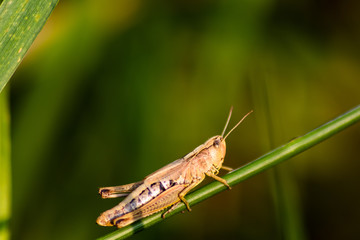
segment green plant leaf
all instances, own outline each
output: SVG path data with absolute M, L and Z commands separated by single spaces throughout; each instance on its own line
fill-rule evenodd
M 247 179 L 272 167 L 308 149 L 339 132 L 359 121 L 360 121 L 360 105 L 355 108 L 327 123 L 302 136 L 295 139 L 282 146 L 279 147 L 244 166 L 222 177 L 228 182 L 231 187 Z M 154 224 L 163 220 L 161 217 L 162 212 L 160 212 L 136 222 L 128 226 L 115 231 L 103 237 L 98 238 L 104 240 L 123 239 Z M 192 205 L 196 204 L 218 193 L 227 189 L 224 185 L 218 182 L 213 182 L 186 196 L 187 201 Z M 186 209 L 184 204 L 179 204 L 179 206 L 166 216 L 169 217 Z
M 44 25 L 50 14 L 59 0 L 4 0 L 0 7 L 0 93 L 24 57 L 29 48 Z
M 8 109 L 7 93 L 6 91 L 0 94 L 0 239 L 3 240 L 10 239 L 9 221 L 11 214 L 11 173 L 10 150 L 10 129 L 9 131 L 10 119 Z

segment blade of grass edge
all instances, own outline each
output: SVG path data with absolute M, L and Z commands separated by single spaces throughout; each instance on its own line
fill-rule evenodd
M 286 160 L 312 147 L 337 133 L 354 124 L 360 120 L 360 105 L 327 123 L 302 136 L 295 139 L 284 145 L 279 147 L 255 160 L 224 176 L 223 178 L 226 179 L 230 186 L 233 186 Z M 106 240 L 123 239 L 132 235 L 137 232 L 149 227 L 154 224 L 163 220 L 161 217 L 162 212 L 160 212 L 136 222 L 128 226 L 115 231 L 98 239 Z M 186 198 L 190 205 L 194 205 L 218 193 L 227 189 L 224 185 L 218 182 L 213 182 L 186 196 Z M 186 209 L 184 204 L 179 204 L 179 206 L 166 216 L 169 217 Z
M 5 240 L 10 239 L 10 233 L 9 224 L 11 213 L 11 173 L 10 150 L 10 132 L 9 127 L 10 123 L 8 107 L 7 95 L 7 91 L 3 91 L 5 92 L 0 93 L 0 239 Z
M 292 240 L 305 240 L 307 239 L 302 212 L 301 198 L 298 180 L 296 176 L 292 174 L 294 166 L 289 164 L 274 167 L 267 172 L 268 182 L 274 207 L 273 211 L 278 235 L 274 238 Z M 252 77 L 250 82 L 251 88 L 252 101 L 257 113 L 256 122 L 257 127 L 262 134 L 259 144 L 260 148 L 266 152 L 273 149 L 281 143 L 284 138 L 288 134 L 281 124 L 278 124 L 283 120 L 285 116 L 279 112 L 283 107 L 283 102 L 279 97 L 279 85 L 278 78 L 268 74 L 262 76 L 258 76 L 259 73 L 253 73 L 257 76 Z M 304 88 L 306 84 L 303 81 L 299 81 L 297 87 Z
M 27 0 L 29 1 L 19 0 L 15 1 L 11 0 L 4 0 L 0 6 L 0 93 L 15 71 L 38 34 L 44 25 L 50 14 L 57 4 L 58 0 Z

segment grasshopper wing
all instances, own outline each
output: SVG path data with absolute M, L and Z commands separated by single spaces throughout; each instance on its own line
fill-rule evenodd
M 188 171 L 191 164 L 183 158 L 181 158 L 161 168 L 153 173 L 149 175 L 144 179 L 144 182 L 147 186 L 147 184 L 151 184 L 158 181 L 167 180 L 171 179 L 172 180 L 176 180 L 180 178 L 185 178 L 185 176 Z

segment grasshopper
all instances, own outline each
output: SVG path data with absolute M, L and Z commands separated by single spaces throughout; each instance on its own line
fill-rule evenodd
M 231 189 L 226 180 L 217 176 L 220 169 L 231 171 L 232 169 L 228 167 L 222 166 L 226 151 L 226 145 L 225 140 L 229 135 L 252 111 L 248 113 L 224 136 L 227 127 L 231 117 L 232 111 L 232 107 L 231 109 L 224 128 L 222 134 L 212 137 L 185 156 L 167 165 L 151 174 L 141 181 L 125 185 L 100 188 L 99 193 L 102 198 L 108 198 L 125 197 L 123 201 L 113 208 L 102 213 L 97 219 L 97 224 L 104 226 L 116 226 L 119 228 L 126 226 L 138 220 L 170 207 L 167 211 L 162 214 L 163 218 L 177 206 L 181 201 L 185 204 L 188 211 L 192 211 L 185 197 L 186 194 L 204 180 L 205 176 L 210 177 L 222 183 L 230 189 Z

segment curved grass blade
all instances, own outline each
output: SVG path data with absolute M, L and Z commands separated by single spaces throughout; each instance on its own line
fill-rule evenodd
M 44 25 L 50 14 L 59 0 L 4 0 L 0 6 L 0 93 L 24 57 L 29 48 Z
M 230 186 L 233 186 L 286 160 L 310 148 L 352 125 L 360 121 L 360 105 L 325 124 L 302 136 L 295 139 L 284 145 L 279 147 L 242 167 L 222 177 L 227 181 Z M 99 239 L 105 240 L 124 239 L 132 235 L 137 232 L 149 227 L 154 224 L 163 220 L 161 217 L 162 212 L 160 212 L 136 222 L 128 226 L 115 231 Z M 223 184 L 215 181 L 186 196 L 186 198 L 191 206 L 200 202 L 214 195 L 227 189 Z M 166 216 L 169 217 L 186 209 L 185 204 L 179 204 L 179 206 Z

